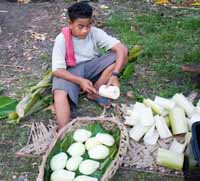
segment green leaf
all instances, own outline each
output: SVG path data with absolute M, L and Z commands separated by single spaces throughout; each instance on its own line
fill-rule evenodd
M 32 86 L 24 98 L 20 101 L 16 107 L 16 111 L 18 115 L 18 117 L 15 121 L 18 123 L 23 118 L 30 115 L 43 109 L 49 105 L 53 102 L 52 95 L 47 95 L 48 90 L 51 86 L 52 73 L 51 71 L 47 71 L 44 76 L 42 80 L 38 82 L 35 86 Z
M 51 86 L 52 73 L 51 71 L 47 71 L 44 76 L 42 80 L 38 82 L 34 87 L 33 85 L 30 89 L 30 92 L 35 94 L 42 93 L 46 90 L 44 89 Z
M 0 119 L 2 119 L 8 117 L 8 114 L 11 112 L 15 111 L 16 106 L 18 102 L 18 101 L 9 97 L 4 96 L 0 96 Z
M 122 74 L 122 78 L 126 80 L 128 80 L 132 77 L 134 70 L 134 64 L 132 63 L 128 63 L 124 70 Z
M 46 96 L 41 96 L 39 100 L 36 101 L 38 102 L 34 102 L 34 104 L 30 106 L 30 108 L 26 113 L 24 117 L 26 117 L 34 113 L 42 110 L 47 107 L 51 104 L 53 103 L 53 98 L 51 94 Z
M 96 121 L 81 128 L 86 129 L 92 132 L 92 138 L 94 135 L 95 137 L 97 133 L 106 133 L 110 134 L 114 137 L 115 141 L 115 143 L 113 146 L 109 147 L 109 151 L 110 151 L 109 155 L 106 159 L 102 160 L 98 160 L 100 163 L 101 164 L 99 169 L 94 173 L 91 175 L 89 176 L 95 177 L 99 179 L 102 177 L 108 167 L 114 159 L 117 153 L 119 147 L 120 135 L 120 130 L 117 128 L 111 131 L 109 130 L 104 129 L 100 123 Z M 45 169 L 44 181 L 49 181 L 52 172 L 50 168 L 50 161 L 53 156 L 58 153 L 64 151 L 62 152 L 66 152 L 68 148 L 71 144 L 75 142 L 73 139 L 73 133 L 75 132 L 69 132 L 62 140 L 60 139 L 58 140 L 48 157 Z M 82 156 L 84 159 L 89 159 L 88 153 L 87 152 Z M 81 174 L 78 169 L 76 172 L 76 176 L 81 175 Z
M 143 50 L 141 46 L 137 45 L 134 46 L 134 47 L 129 50 L 128 62 L 129 61 L 130 62 L 134 61 L 137 57 L 143 53 Z
M 92 132 L 92 138 L 94 135 L 95 137 L 97 133 L 106 133 L 106 130 L 102 127 L 100 123 L 96 122 L 97 123 L 93 123 L 89 124 L 83 128 L 87 129 L 87 130 Z

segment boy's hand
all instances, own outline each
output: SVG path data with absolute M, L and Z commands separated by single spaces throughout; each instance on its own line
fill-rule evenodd
M 90 80 L 86 79 L 83 78 L 81 81 L 80 86 L 83 91 L 86 92 L 90 94 L 97 94 L 97 92 L 95 88 Z
M 120 83 L 118 77 L 114 76 L 111 76 L 107 84 L 107 86 L 111 86 L 111 85 L 115 86 L 120 87 Z

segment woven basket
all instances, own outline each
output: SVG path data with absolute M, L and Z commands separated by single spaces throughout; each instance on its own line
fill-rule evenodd
M 115 117 L 110 118 L 106 117 L 84 117 L 80 118 L 77 118 L 73 120 L 62 129 L 55 138 L 44 156 L 43 157 L 42 163 L 40 167 L 39 168 L 39 173 L 37 179 L 37 181 L 43 181 L 45 167 L 48 156 L 52 150 L 56 143 L 59 138 L 63 139 L 65 135 L 70 132 L 75 131 L 75 130 L 93 122 L 97 122 L 96 121 L 100 122 L 103 127 L 108 130 L 112 130 L 118 128 L 119 128 L 121 135 L 120 137 L 119 148 L 114 160 L 111 163 L 104 174 L 101 179 L 101 181 L 106 181 L 111 178 L 116 172 L 119 167 L 122 163 L 123 162 L 123 158 L 126 154 L 129 142 L 128 134 L 126 129 L 124 125 Z

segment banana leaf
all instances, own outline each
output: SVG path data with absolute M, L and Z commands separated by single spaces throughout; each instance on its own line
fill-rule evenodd
M 98 133 L 106 133 L 110 134 L 114 137 L 115 141 L 115 143 L 113 146 L 109 147 L 109 152 L 110 150 L 109 156 L 105 159 L 101 160 L 97 160 L 100 162 L 100 168 L 92 174 L 89 176 L 98 178 L 99 181 L 101 177 L 102 177 L 108 167 L 114 159 L 116 155 L 119 148 L 120 136 L 120 132 L 118 128 L 115 129 L 117 130 L 109 131 L 107 130 L 102 127 L 100 123 L 97 122 L 89 124 L 82 129 L 86 129 L 92 132 L 92 137 L 96 135 Z M 45 181 L 49 181 L 52 172 L 50 166 L 50 161 L 53 156 L 58 153 L 64 151 L 62 152 L 66 152 L 68 147 L 73 143 L 75 142 L 73 139 L 73 133 L 75 132 L 70 132 L 61 140 L 62 139 L 58 139 L 57 142 L 49 155 L 47 161 L 45 169 L 44 180 Z M 87 152 L 82 156 L 84 160 L 87 159 L 89 159 L 88 153 Z M 79 171 L 78 169 L 75 173 L 76 173 L 76 176 L 81 175 L 82 175 Z
M 128 80 L 133 76 L 134 70 L 134 65 L 132 61 L 130 64 L 129 62 L 122 73 L 122 77 L 121 75 L 122 79 L 127 80 Z
M 141 46 L 137 45 L 134 46 L 134 47 L 129 50 L 128 63 L 124 69 L 122 73 L 122 74 L 121 78 L 125 80 L 129 80 L 132 76 L 134 72 L 134 66 L 133 61 L 136 60 L 137 57 L 143 53 L 143 50 Z
M 25 115 L 25 117 L 26 117 L 34 113 L 42 110 L 47 107 L 53 103 L 53 98 L 51 94 L 40 98 L 40 100 L 35 103 L 29 110 Z
M 52 73 L 53 72 L 49 71 L 47 72 L 46 72 L 43 78 L 39 83 L 34 86 L 33 85 L 30 89 L 30 92 L 34 95 L 40 93 L 40 94 L 44 92 L 45 88 L 50 87 L 51 85 Z
M 9 97 L 4 96 L 0 96 L 0 119 L 2 119 L 7 118 L 9 113 L 14 111 L 16 106 L 18 102 L 18 101 Z
M 41 81 L 34 86 L 33 85 L 25 96 L 16 106 L 15 112 L 13 113 L 17 114 L 16 118 L 14 119 L 10 119 L 9 123 L 19 123 L 20 120 L 29 115 L 31 115 L 31 114 L 41 110 L 46 107 L 52 103 L 52 96 L 50 92 L 49 93 L 47 96 L 48 89 L 51 85 L 52 73 L 51 71 L 48 71 L 45 75 Z M 12 117 L 11 115 L 10 117 Z
M 129 50 L 128 62 L 130 62 L 134 61 L 137 57 L 143 53 L 143 50 L 141 46 L 137 45 L 134 46 L 134 47 Z
M 40 100 L 40 96 L 39 94 L 35 94 L 33 97 L 31 94 L 26 95 L 19 103 L 18 103 L 16 107 L 16 111 L 19 117 L 22 118 L 25 116 L 25 115 L 31 108 L 32 107 Z
M 34 113 L 42 110 L 47 107 L 51 104 L 53 103 L 53 99 L 51 94 L 46 96 L 42 96 L 38 94 L 34 96 L 36 97 L 26 96 L 23 100 L 25 101 L 21 101 L 20 104 L 17 105 L 16 112 L 15 112 L 17 115 L 15 119 L 13 119 L 9 120 L 9 123 L 19 123 L 19 122 L 21 119 L 26 117 Z M 12 113 L 9 114 L 13 114 L 13 113 L 12 111 Z M 8 116 L 11 117 L 13 116 Z

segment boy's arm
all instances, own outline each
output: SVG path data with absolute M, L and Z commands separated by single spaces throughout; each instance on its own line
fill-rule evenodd
M 109 35 L 104 31 L 101 29 L 94 27 L 92 27 L 92 30 L 93 36 L 98 47 L 102 48 L 106 48 L 106 50 L 111 50 L 115 52 L 116 52 L 116 61 L 115 65 L 114 70 L 113 72 L 118 73 L 122 70 L 125 64 L 127 63 L 128 59 L 128 48 L 124 45 L 117 39 Z M 109 81 L 108 84 L 109 85 L 114 85 L 119 86 L 119 81 L 117 76 L 111 76 Z
M 53 76 L 55 76 L 59 78 L 61 78 L 65 80 L 67 80 L 76 84 L 79 85 L 84 92 L 87 92 L 91 94 L 97 94 L 97 92 L 93 85 L 91 81 L 87 79 L 74 75 L 65 69 L 60 68 L 60 69 L 57 70 L 53 72 Z
M 124 45 L 122 43 L 118 43 L 111 48 L 116 54 L 116 61 L 115 66 L 113 72 L 113 73 L 118 74 L 119 74 L 127 62 L 128 60 L 128 48 Z M 117 76 L 112 75 L 109 80 L 107 84 L 108 85 L 112 85 L 120 87 L 119 86 L 120 84 Z
M 119 73 L 120 73 L 124 66 L 127 62 L 128 56 L 128 48 L 124 45 L 122 43 L 118 43 L 111 48 L 116 54 L 116 62 L 114 70 L 114 72 Z
M 71 73 L 65 69 L 64 68 L 61 68 L 57 69 L 57 70 L 53 72 L 53 76 L 66 80 L 74 83 L 80 85 L 82 80 L 82 78 Z

